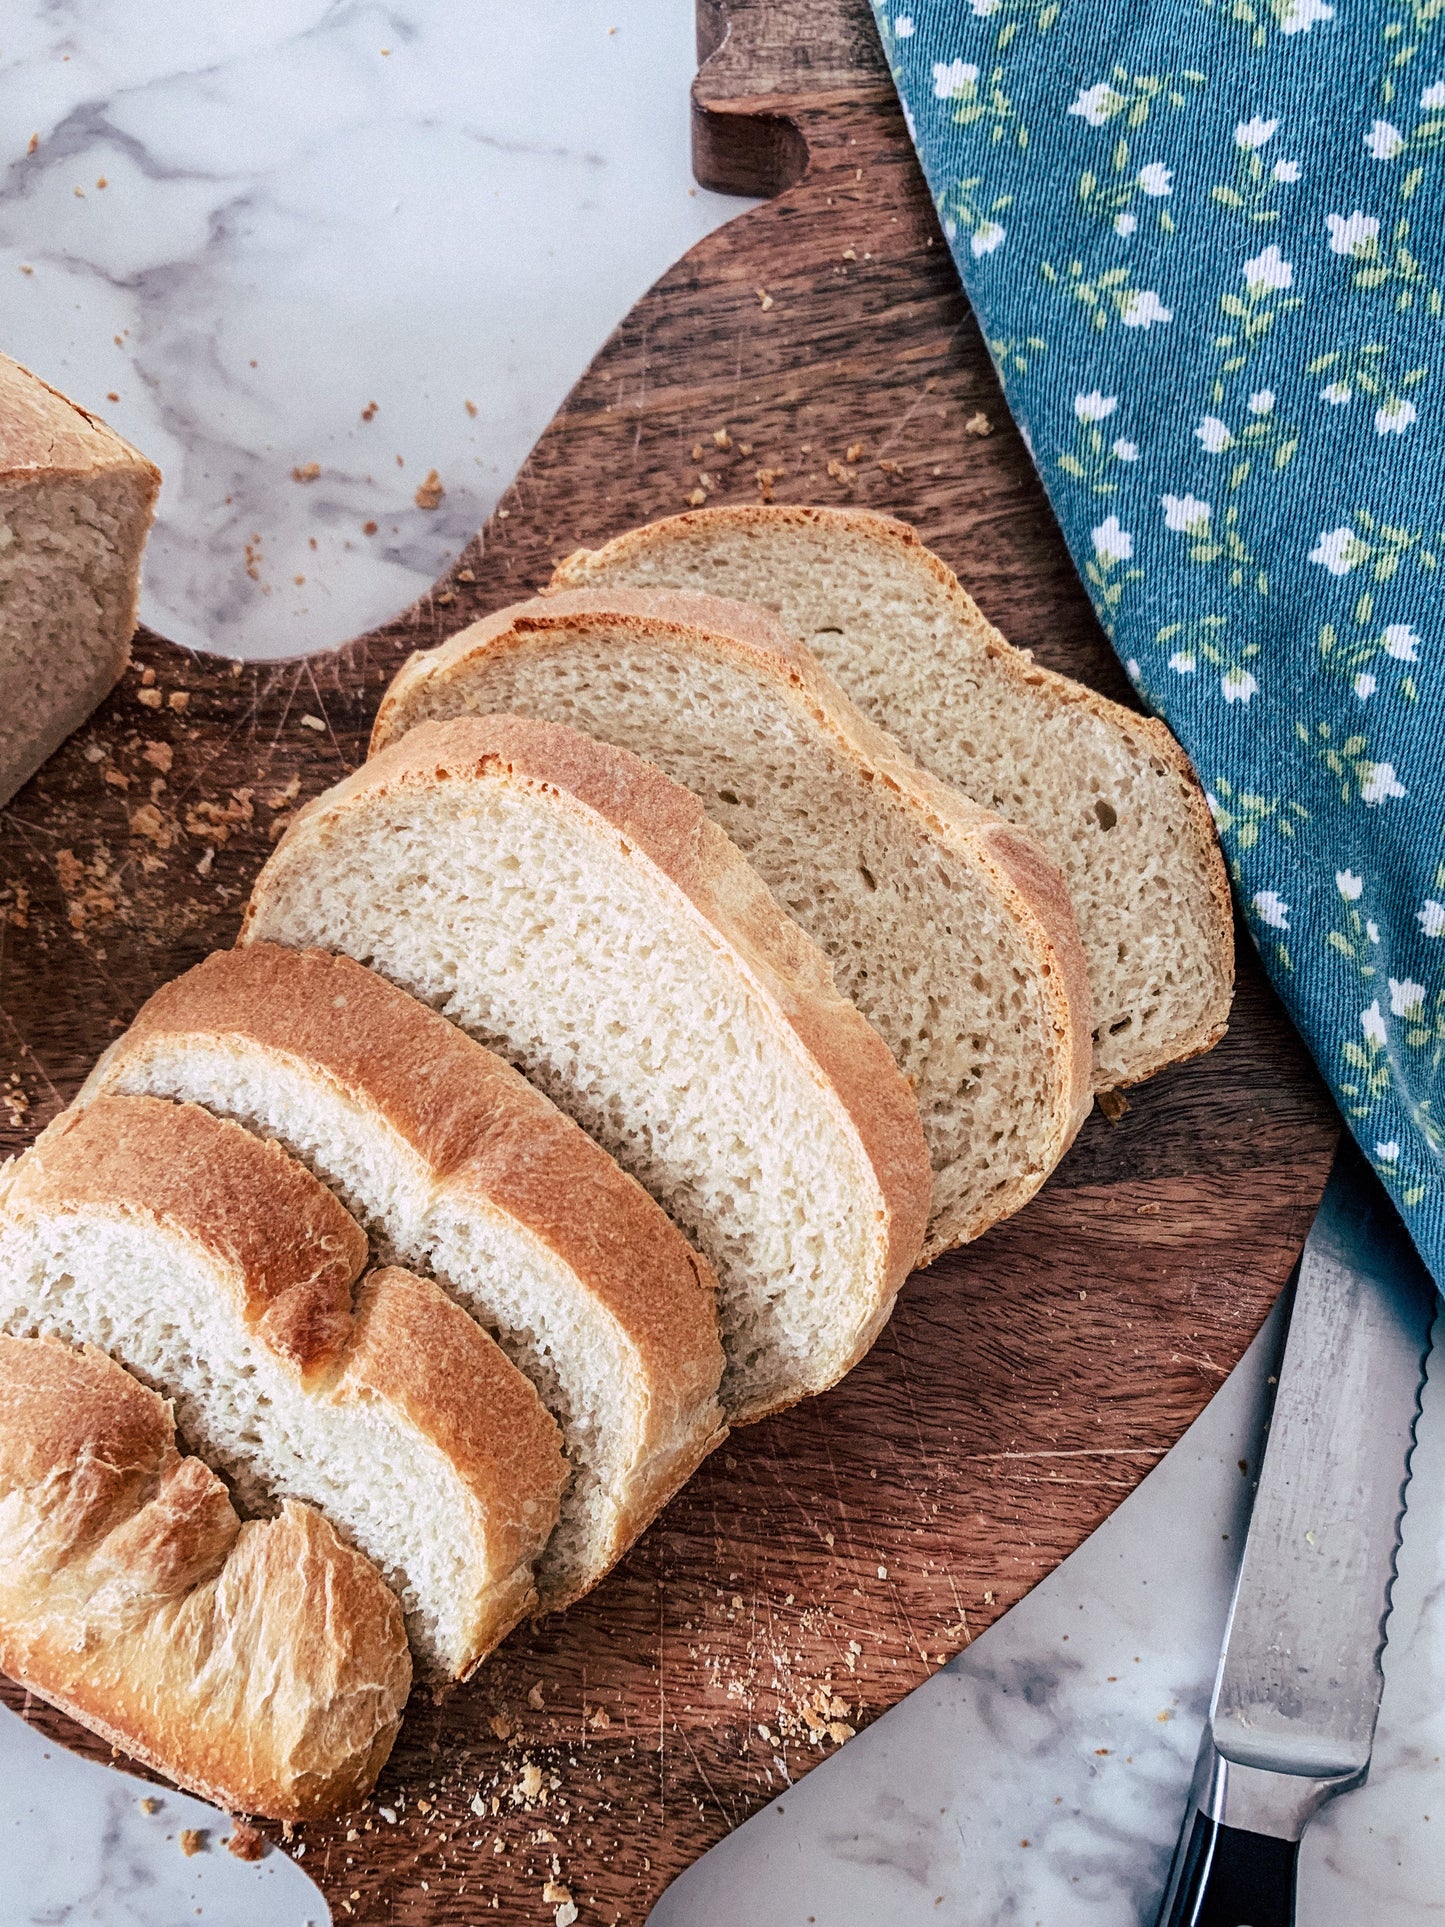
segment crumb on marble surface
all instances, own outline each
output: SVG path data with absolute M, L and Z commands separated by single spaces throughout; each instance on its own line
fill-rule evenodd
M 196 1828 L 181 1829 L 179 1840 L 182 1853 L 188 1858 L 205 1851 L 207 1843 L 207 1830 Z

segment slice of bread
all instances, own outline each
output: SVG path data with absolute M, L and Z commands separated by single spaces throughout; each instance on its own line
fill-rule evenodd
M 15 362 L 0 354 L 0 806 L 7 800 L 110 691 L 126 667 L 136 623 L 141 557 L 161 480 L 154 466 L 102 423 Z
M 368 1795 L 398 1732 L 412 1678 L 401 1609 L 375 1569 L 312 1508 L 288 1501 L 272 1521 L 241 1524 L 222 1481 L 197 1458 L 179 1456 L 167 1403 L 98 1351 L 44 1339 L 0 1338 L 0 1670 L 143 1763 L 229 1810 L 294 1822 L 345 1809 Z
M 857 510 L 744 506 L 702 510 L 655 523 L 568 558 L 554 573 L 553 588 L 617 585 L 700 590 L 762 604 L 808 644 L 856 703 L 932 772 L 1035 836 L 1062 872 L 1073 903 L 1091 979 L 1096 1089 L 1137 1082 L 1171 1062 L 1209 1050 L 1225 1032 L 1233 984 L 1233 933 L 1228 883 L 1206 803 L 1189 760 L 1162 722 L 1133 713 L 1014 651 L 906 524 Z
M 925 1259 L 971 1238 L 1027 1201 L 1057 1162 L 1093 1104 L 1091 1031 L 1086 970 L 1063 881 L 1033 841 L 925 772 L 850 702 L 807 650 L 762 609 L 705 595 L 603 586 L 524 603 L 490 616 L 404 666 L 382 703 L 372 741 L 376 751 L 424 720 L 505 711 L 562 722 L 637 753 L 689 788 L 760 874 L 781 906 L 829 956 L 837 984 L 879 1032 L 916 1090 L 935 1183 Z
M 302 811 L 257 880 L 241 938 L 336 950 L 368 963 L 514 1062 L 638 1178 L 715 1266 L 725 1355 L 723 1406 L 733 1420 L 752 1419 L 835 1382 L 873 1342 L 919 1249 L 928 1211 L 931 1174 L 915 1101 L 880 1038 L 834 987 L 828 965 L 690 793 L 628 753 L 551 723 L 492 717 L 422 725 Z
M 257 943 L 213 956 L 157 992 L 98 1064 L 78 1102 L 117 1092 L 193 1101 L 281 1143 L 338 1194 L 388 1260 L 429 1273 L 488 1330 L 537 1389 L 563 1435 L 571 1470 L 560 1519 L 537 1570 L 538 1610 L 558 1610 L 598 1582 L 724 1433 L 716 1393 L 722 1367 L 712 1272 L 639 1184 L 520 1074 L 435 1012 L 348 958 Z
M 278 1147 L 200 1109 L 147 1097 L 104 1097 L 56 1120 L 0 1183 L 0 1331 L 95 1344 L 175 1403 L 182 1438 L 229 1478 L 244 1512 L 263 1513 L 283 1497 L 312 1502 L 378 1566 L 401 1601 L 413 1647 L 431 1675 L 462 1678 L 535 1603 L 530 1571 L 555 1523 L 566 1468 L 555 1427 L 531 1387 L 480 1328 L 433 1283 L 392 1267 L 369 1274 L 351 1295 L 368 1253 L 365 1235 L 328 1190 Z

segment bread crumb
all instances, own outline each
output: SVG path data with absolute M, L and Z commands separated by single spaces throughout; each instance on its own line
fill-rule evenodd
M 153 741 L 145 744 L 142 752 L 143 760 L 164 774 L 168 774 L 172 769 L 174 758 L 174 751 L 170 744 L 159 741 Z
M 827 472 L 830 478 L 845 486 L 851 486 L 856 480 L 856 470 L 849 468 L 835 458 L 829 460 L 827 464 Z
M 457 570 L 456 575 L 457 582 L 470 585 L 476 582 L 476 574 L 472 569 L 463 567 Z
M 705 451 L 701 442 L 694 443 L 690 451 L 690 458 L 693 463 L 699 463 L 703 460 Z
M 241 1822 L 233 1822 L 233 1829 L 225 1842 L 228 1852 L 237 1859 L 247 1863 L 261 1860 L 265 1850 L 265 1838 L 258 1829 Z
M 542 1683 L 538 1680 L 530 1689 L 527 1697 L 529 1706 L 536 1710 L 542 1710 L 544 1704 Z
M 374 400 L 370 400 L 361 412 L 360 420 L 368 423 L 374 419 L 378 411 L 378 403 Z
M 555 1921 L 556 1927 L 572 1927 L 579 1917 L 576 1904 L 570 1899 L 558 1905 L 555 1914 Z
M 763 289 L 756 290 L 762 311 L 766 312 L 774 306 L 773 298 Z
M 319 733 L 325 733 L 326 725 L 321 717 L 306 713 L 300 719 L 301 726 Z
M 439 507 L 445 492 L 436 469 L 432 468 L 422 483 L 418 485 L 414 495 L 414 500 L 416 507 L 423 510 L 432 511 Z
M 163 700 L 162 693 L 154 687 L 143 687 L 137 691 L 137 697 L 141 704 L 149 708 L 160 709 Z
M 849 445 L 845 452 L 845 461 L 850 464 L 855 464 L 859 462 L 865 452 L 865 444 L 860 441 Z
M 154 1796 L 148 1796 L 141 1799 L 138 1804 L 141 1812 L 149 1816 L 154 1814 L 160 1809 L 162 1802 Z
M 189 1858 L 205 1850 L 207 1837 L 206 1830 L 189 1828 L 181 1831 L 179 1838 L 179 1844 L 184 1855 Z
M 690 507 L 698 508 L 705 505 L 708 498 L 706 490 L 699 486 L 691 490 L 685 499 Z
M 722 427 L 714 431 L 712 438 L 714 445 L 718 448 L 725 451 L 732 448 L 732 439 L 726 427 Z
M 376 534 L 378 530 L 378 524 L 373 520 L 369 520 L 362 525 L 362 531 L 364 535 L 371 536 Z
M 992 433 L 992 425 L 988 417 L 980 411 L 969 417 L 963 425 L 965 433 L 982 437 L 987 436 Z
M 543 1901 L 550 1904 L 555 1903 L 566 1903 L 572 1899 L 571 1890 L 563 1883 L 553 1879 L 547 1881 L 543 1887 L 542 1896 Z
M 887 458 L 880 458 L 875 465 L 880 471 L 893 478 L 903 477 L 904 472 L 902 466 L 897 461 Z
M 469 417 L 475 418 L 479 412 L 477 406 L 472 400 L 464 400 L 464 407 Z
M 505 1742 L 511 1738 L 513 1729 L 509 1719 L 502 1713 L 491 1715 L 489 1722 L 492 1731 L 498 1740 Z
M 168 698 L 168 706 L 172 711 L 181 712 L 187 708 L 190 700 L 190 694 L 182 689 L 171 692 Z
M 1131 1107 L 1127 1100 L 1119 1090 L 1100 1091 L 1096 1096 L 1096 1104 L 1109 1123 L 1116 1124 L 1128 1113 Z
M 30 136 L 26 151 L 28 155 L 33 155 L 38 149 L 40 138 L 39 133 L 35 132 Z
M 295 482 L 305 484 L 313 482 L 319 478 L 321 471 L 319 463 L 311 461 L 305 464 L 293 467 L 292 478 Z

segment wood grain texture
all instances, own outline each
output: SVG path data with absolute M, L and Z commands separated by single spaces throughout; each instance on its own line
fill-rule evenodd
M 1256 1331 L 1299 1251 L 1336 1139 L 1334 1112 L 1244 940 L 1231 1034 L 1213 1054 L 1136 1090 L 1117 1127 L 1095 1114 L 1049 1187 L 1017 1218 L 910 1282 L 875 1353 L 834 1393 L 728 1441 L 601 1590 L 569 1614 L 513 1636 L 476 1683 L 439 1708 L 419 1700 L 356 1840 L 341 1826 L 306 1828 L 304 1864 L 324 1886 L 339 1922 L 551 1921 L 546 1881 L 571 1890 L 585 1922 L 640 1921 L 670 1876 L 989 1625 L 1095 1528 L 1194 1418 Z M 708 0 L 694 110 L 699 167 L 710 182 L 781 193 L 695 248 L 637 305 L 569 396 L 489 524 L 446 579 L 394 622 L 329 657 L 245 668 L 185 654 L 146 634 L 121 690 L 12 803 L 0 832 L 0 1086 L 9 1107 L 8 1150 L 29 1142 L 155 985 L 233 938 L 248 885 L 290 811 L 359 762 L 381 690 L 406 653 L 545 583 L 554 559 L 690 499 L 855 502 L 908 517 L 1013 641 L 1126 703 L 1131 694 L 1081 591 L 950 265 L 860 0 L 790 0 L 724 9 Z M 105 1755 L 58 1716 L 30 1709 L 49 1731 Z

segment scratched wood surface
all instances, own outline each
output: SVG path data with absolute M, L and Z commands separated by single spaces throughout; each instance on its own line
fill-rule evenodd
M 1326 1096 L 1243 942 L 1232 1030 L 1217 1051 L 1144 1087 L 1116 1126 L 1096 1112 L 1047 1190 L 1016 1219 L 912 1281 L 873 1355 L 831 1395 L 730 1440 L 606 1584 L 568 1615 L 516 1633 L 476 1683 L 440 1708 L 418 1700 L 373 1805 L 353 1823 L 303 1829 L 304 1861 L 341 1919 L 404 1923 L 548 1922 L 570 1892 L 585 1922 L 640 1922 L 671 1875 L 981 1632 L 1076 1546 L 1176 1440 L 1239 1357 L 1289 1273 L 1321 1187 L 1337 1129 Z M 0 1074 L 5 1150 L 22 1149 L 156 984 L 233 938 L 248 885 L 291 811 L 359 761 L 380 690 L 407 652 L 544 583 L 553 559 L 689 499 L 858 502 L 910 518 L 1013 641 L 1126 702 L 1129 692 L 1078 585 L 957 284 L 859 0 L 703 1 L 694 114 L 698 175 L 709 185 L 776 196 L 703 242 L 638 303 L 568 398 L 492 519 L 448 577 L 395 621 L 332 656 L 254 667 L 191 656 L 142 633 L 133 671 L 96 717 L 13 802 L 0 827 Z M 27 1716 L 99 1758 L 109 1753 L 45 1708 Z

